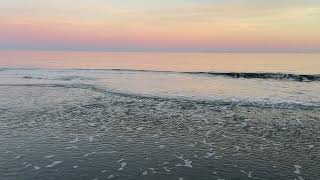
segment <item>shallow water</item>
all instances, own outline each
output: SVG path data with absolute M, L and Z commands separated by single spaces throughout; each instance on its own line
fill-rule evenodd
M 127 54 L 106 54 L 93 56 L 89 53 L 84 57 L 80 54 L 29 53 L 26 59 L 21 59 L 25 53 L 12 55 L 8 53 L 0 57 L 0 108 L 0 179 L 8 180 L 25 179 L 39 180 L 48 179 L 169 179 L 175 180 L 250 179 L 313 179 L 320 179 L 320 90 L 320 82 L 317 78 L 320 71 L 316 59 L 317 55 L 263 55 L 274 60 L 268 61 L 263 60 L 253 61 L 255 55 L 237 55 L 250 60 L 233 62 L 233 54 L 200 55 L 198 65 L 192 60 L 197 55 L 169 55 L 159 55 L 154 59 L 167 57 L 165 63 L 157 63 L 157 59 L 147 63 L 151 55 Z M 277 58 L 295 56 L 291 64 L 286 61 L 278 62 Z M 224 62 L 208 60 L 213 57 L 226 58 Z M 181 64 L 183 57 L 189 57 L 185 65 Z M 120 61 L 102 61 L 111 57 Z M 97 58 L 91 62 L 88 58 Z M 254 63 L 245 69 L 250 62 Z M 76 62 L 75 57 L 81 60 Z
M 309 81 L 299 81 L 289 78 L 264 78 L 263 73 L 261 78 L 243 78 L 206 74 L 174 72 L 123 70 L 57 70 L 35 69 L 4 69 L 0 72 L 2 85 L 41 84 L 58 84 L 81 85 L 90 85 L 103 91 L 113 92 L 143 96 L 174 98 L 180 98 L 198 100 L 236 102 L 242 104 L 265 106 L 299 106 L 320 107 L 320 98 L 319 94 L 320 84 L 319 80 Z
M 0 169 L 1 179 L 9 180 L 24 179 L 196 179 L 319 179 L 320 157 L 320 118 L 318 90 L 319 82 L 301 82 L 288 79 L 252 79 L 177 73 L 106 70 L 63 70 L 27 69 L 3 69 L 0 73 L 1 82 L 0 87 Z

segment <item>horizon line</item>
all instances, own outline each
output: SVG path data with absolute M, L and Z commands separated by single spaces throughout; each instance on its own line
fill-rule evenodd
M 0 49 L 0 52 L 36 52 L 34 51 L 43 52 L 94 52 L 101 53 L 103 52 L 126 53 L 311 53 L 309 54 L 316 53 L 320 53 L 320 48 L 310 49 L 296 49 L 276 48 L 269 49 L 253 48 L 249 48 L 243 49 L 239 48 L 225 49 L 161 49 L 163 48 L 155 49 L 85 49 L 79 48 L 71 49 L 46 49 L 48 48 L 40 49 L 42 48 L 36 49 L 30 49 L 25 48 L 21 49 Z

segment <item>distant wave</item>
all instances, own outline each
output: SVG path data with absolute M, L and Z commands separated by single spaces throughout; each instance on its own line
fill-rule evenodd
M 37 79 L 40 80 L 45 78 L 36 77 L 30 76 L 23 76 L 24 79 Z
M 22 78 L 26 79 L 30 79 L 45 80 L 59 80 L 64 81 L 79 80 L 96 80 L 93 78 L 78 76 L 63 76 L 56 78 L 44 78 L 40 77 L 28 76 L 23 76 Z
M 220 76 L 232 78 L 256 79 L 264 79 L 283 80 L 294 81 L 303 82 L 307 82 L 320 81 L 320 74 L 300 74 L 288 73 L 284 73 L 254 72 L 209 72 L 211 71 L 205 72 L 188 72 L 172 71 L 150 70 L 127 69 L 56 69 L 55 70 L 60 71 L 108 71 L 129 72 L 139 72 L 160 73 L 175 73 L 184 74 L 199 75 L 216 76 Z M 25 70 L 40 70 L 42 69 L 38 69 L 30 68 L 31 69 L 23 68 L 2 68 L 0 71 L 11 70 L 9 69 L 18 70 L 16 69 Z M 70 77 L 66 76 L 65 76 L 60 79 L 63 80 L 81 79 L 81 77 L 75 76 Z M 23 78 L 30 79 L 35 78 L 30 76 L 26 76 Z M 46 69 L 47 70 L 53 70 L 55 69 Z
M 216 76 L 223 76 L 227 77 L 234 78 L 261 79 L 268 79 L 283 80 L 287 80 L 303 82 L 320 81 L 320 74 L 302 74 L 282 73 L 260 73 L 240 72 L 188 72 L 168 71 L 161 71 L 145 70 L 141 70 L 121 69 L 111 69 L 109 70 L 116 71 L 123 71 L 144 72 L 153 72 L 174 73 L 195 74 L 205 75 Z
M 187 72 L 185 73 L 194 74 L 202 74 L 216 76 L 224 76 L 232 78 L 248 78 L 248 79 L 252 78 L 259 79 L 267 79 L 286 80 L 299 81 L 301 82 L 320 81 L 320 75 L 311 75 L 297 74 L 277 73 L 250 73 L 230 72 L 225 73 L 221 72 Z

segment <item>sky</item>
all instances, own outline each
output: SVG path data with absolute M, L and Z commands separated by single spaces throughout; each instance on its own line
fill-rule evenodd
M 295 51 L 320 51 L 320 0 L 156 0 L 30 0 L 0 0 L 0 50 L 72 50 L 95 51 Z

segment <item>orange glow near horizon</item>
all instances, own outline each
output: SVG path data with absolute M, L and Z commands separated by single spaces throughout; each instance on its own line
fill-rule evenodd
M 166 53 L 162 52 L 158 53 L 150 52 L 80 52 L 36 51 L 12 51 L 0 52 L 0 67 L 15 68 L 37 68 L 60 69 L 78 68 L 83 69 L 128 69 L 145 70 L 178 71 L 182 72 L 191 71 L 201 71 L 208 72 L 210 71 L 229 72 L 231 68 L 234 72 L 285 72 L 290 69 L 290 73 L 318 74 L 320 70 L 320 53 Z M 290 68 L 287 67 L 290 63 Z
M 66 4 L 77 3 L 72 8 L 68 9 L 63 2 L 59 0 L 51 6 L 32 0 L 27 7 L 23 7 L 21 3 L 6 2 L 0 2 L 1 7 L 0 28 L 0 49 L 35 49 L 42 47 L 49 49 L 55 47 L 61 50 L 72 48 L 95 50 L 110 49 L 129 50 L 133 48 L 138 49 L 171 49 L 226 49 L 230 48 L 239 49 L 253 48 L 264 49 L 274 49 L 278 48 L 291 49 L 320 49 L 320 26 L 317 22 L 320 18 L 320 3 L 309 2 L 291 3 L 285 1 L 281 3 L 274 2 L 263 4 L 259 4 L 246 0 L 243 4 L 223 3 L 209 3 L 205 1 L 189 1 L 193 3 L 186 3 L 176 0 L 170 3 L 166 1 L 159 3 L 159 7 L 155 6 L 146 7 L 138 5 L 146 1 L 138 0 L 134 3 L 120 4 L 114 1 L 85 3 L 72 1 Z

